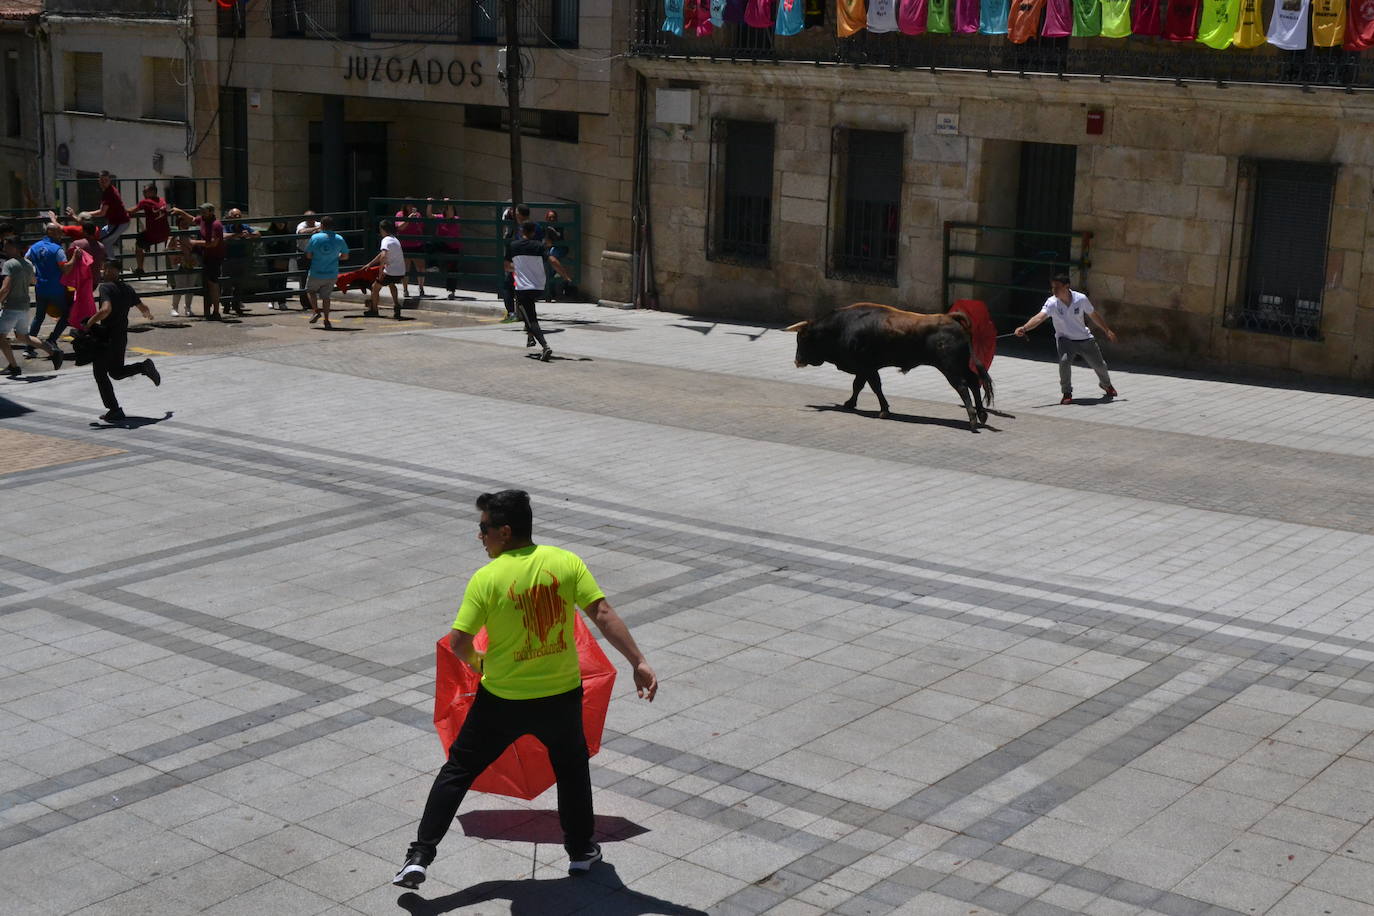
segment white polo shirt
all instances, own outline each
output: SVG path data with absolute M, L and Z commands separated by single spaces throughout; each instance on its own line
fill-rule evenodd
M 404 254 L 400 240 L 394 236 L 386 236 L 381 239 L 380 249 L 385 255 L 383 263 L 385 274 L 390 277 L 398 277 L 406 274 Z
M 1057 336 L 1077 341 L 1092 339 L 1093 335 L 1087 323 L 1087 315 L 1093 312 L 1094 308 L 1086 295 L 1074 290 L 1070 290 L 1070 301 L 1067 305 L 1056 296 L 1048 297 L 1042 308 L 1042 312 L 1048 315 L 1052 321 Z

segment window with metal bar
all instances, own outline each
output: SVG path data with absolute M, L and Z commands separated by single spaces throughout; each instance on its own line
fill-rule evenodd
M 15 138 L 22 136 L 23 119 L 22 114 L 22 100 L 20 90 L 20 69 L 17 51 L 11 50 L 5 52 L 4 68 L 6 111 L 6 137 Z
M 1319 338 L 1332 205 L 1337 169 L 1335 164 L 1271 160 L 1259 160 L 1246 163 L 1243 171 L 1249 175 L 1252 201 L 1248 266 L 1244 296 L 1234 322 L 1238 327 L 1312 339 Z
M 245 88 L 221 87 L 219 116 L 221 189 L 223 198 L 222 206 L 226 210 L 234 205 L 247 209 L 249 204 L 247 129 L 247 101 Z
M 746 120 L 714 119 L 712 126 L 713 164 L 710 193 L 713 215 L 707 253 L 708 259 L 766 266 L 770 257 L 775 138 L 775 124 Z
M 103 113 L 103 54 L 96 52 L 68 52 L 66 57 L 67 63 L 66 69 L 67 83 L 65 95 L 65 108 L 69 111 L 93 113 Z
M 847 129 L 836 130 L 836 145 L 839 203 L 833 214 L 837 220 L 831 275 L 895 283 L 897 271 L 904 135 L 899 132 Z
M 184 66 L 183 61 L 175 58 L 144 57 L 144 90 L 145 96 L 144 117 L 149 119 L 181 122 L 186 120 L 186 93 L 183 74 Z

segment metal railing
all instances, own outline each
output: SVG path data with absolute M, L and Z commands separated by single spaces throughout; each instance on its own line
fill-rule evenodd
M 863 31 L 844 39 L 835 36 L 833 23 L 786 38 L 768 30 L 728 24 L 707 37 L 679 36 L 662 30 L 662 0 L 634 0 L 630 51 L 634 56 L 757 62 L 796 62 L 905 69 L 944 70 L 1023 75 L 1040 74 L 1108 80 L 1114 78 L 1225 84 L 1275 84 L 1317 88 L 1374 89 L 1374 56 L 1335 48 L 1310 48 L 1289 53 L 1267 45 L 1252 49 L 1213 50 L 1193 43 L 1174 43 L 1161 38 L 1038 38 L 1021 45 L 1011 43 L 1003 36 L 967 34 L 906 36 L 899 33 L 877 34 Z
M 189 0 L 46 0 L 44 5 L 46 13 L 69 16 L 162 19 L 178 19 L 189 15 Z
M 200 203 L 208 201 L 220 206 L 221 179 L 217 178 L 160 177 L 116 177 L 115 185 L 126 207 L 132 209 L 143 196 L 143 188 L 149 184 L 156 185 L 161 196 L 171 205 L 194 211 Z M 99 209 L 101 192 L 98 178 L 61 179 L 57 185 L 58 199 L 53 208 L 60 217 L 68 206 L 78 211 Z
M 378 226 L 382 219 L 408 223 L 397 233 L 407 250 L 407 258 L 419 261 L 446 279 L 484 287 L 502 278 L 506 244 L 515 224 L 501 217 L 510 205 L 504 202 L 487 200 L 437 200 L 413 198 L 372 198 L 369 203 L 366 243 L 371 251 L 376 251 L 379 239 Z M 566 202 L 542 203 L 530 202 L 531 219 L 542 226 L 546 212 L 553 209 L 558 215 L 557 225 L 563 237 L 554 254 L 571 275 L 574 284 L 580 281 L 580 266 L 582 250 L 580 204 Z M 446 235 L 441 228 L 448 219 L 444 213 L 450 207 L 461 235 Z M 397 216 L 413 206 L 419 209 L 420 217 Z M 554 284 L 554 270 L 545 270 L 549 284 Z
M 505 40 L 504 2 L 497 0 L 361 0 L 272 0 L 271 15 L 273 37 L 336 40 L 412 41 L 426 43 L 497 43 Z M 576 47 L 578 35 L 579 0 L 525 0 L 519 5 L 518 26 L 522 43 L 534 46 Z
M 943 267 L 942 302 L 946 308 L 952 303 L 951 287 L 959 287 L 975 292 L 987 290 L 1009 293 L 1048 294 L 1049 280 L 1053 274 L 1063 271 L 1070 274 L 1074 288 L 1086 291 L 1087 272 L 1091 265 L 1091 244 L 1093 233 L 1089 231 L 1051 232 L 965 222 L 947 221 L 943 227 Z M 973 275 L 959 275 L 957 267 L 971 270 Z M 978 262 L 987 266 L 980 270 Z

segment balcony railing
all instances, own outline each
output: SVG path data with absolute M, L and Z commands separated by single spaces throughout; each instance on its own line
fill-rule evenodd
M 970 71 L 997 74 L 1049 74 L 1064 77 L 1140 79 L 1221 84 L 1269 84 L 1350 89 L 1374 89 L 1374 54 L 1347 52 L 1338 47 L 1289 52 L 1266 46 L 1250 50 L 1230 49 L 1221 51 L 1154 38 L 1105 39 L 1045 38 L 1014 45 L 1003 36 L 874 34 L 865 31 L 843 39 L 835 36 L 833 22 L 791 37 L 776 36 L 771 30 L 728 24 L 707 37 L 679 36 L 660 30 L 663 19 L 661 0 L 636 0 L 630 53 L 643 57 L 669 57 L 758 62 L 796 62 L 942 71 Z
M 46 0 L 45 9 L 46 13 L 67 16 L 84 16 L 106 18 L 178 19 L 188 15 L 188 0 Z
M 330 40 L 397 41 L 423 43 L 503 43 L 505 38 L 504 3 L 500 0 L 271 0 L 273 36 Z M 518 26 L 522 42 L 529 45 L 570 47 L 577 45 L 579 0 L 521 0 L 518 6 Z

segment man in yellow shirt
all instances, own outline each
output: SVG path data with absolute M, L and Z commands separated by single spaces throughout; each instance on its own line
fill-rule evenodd
M 557 781 L 558 808 L 571 875 L 585 874 L 603 855 L 592 838 L 594 824 L 589 764 L 582 724 L 582 687 L 574 634 L 575 607 L 580 607 L 631 665 L 638 696 L 652 702 L 658 681 L 623 621 L 610 605 L 581 559 L 569 551 L 532 542 L 532 512 L 526 491 L 506 490 L 478 496 L 479 536 L 491 560 L 470 578 L 449 638 L 453 653 L 482 676 L 479 691 L 432 787 L 417 832 L 393 884 L 414 889 L 426 879 L 426 871 L 473 781 L 521 735 L 532 734 L 546 746 Z M 485 653 L 475 651 L 474 638 L 485 627 L 489 641 Z

